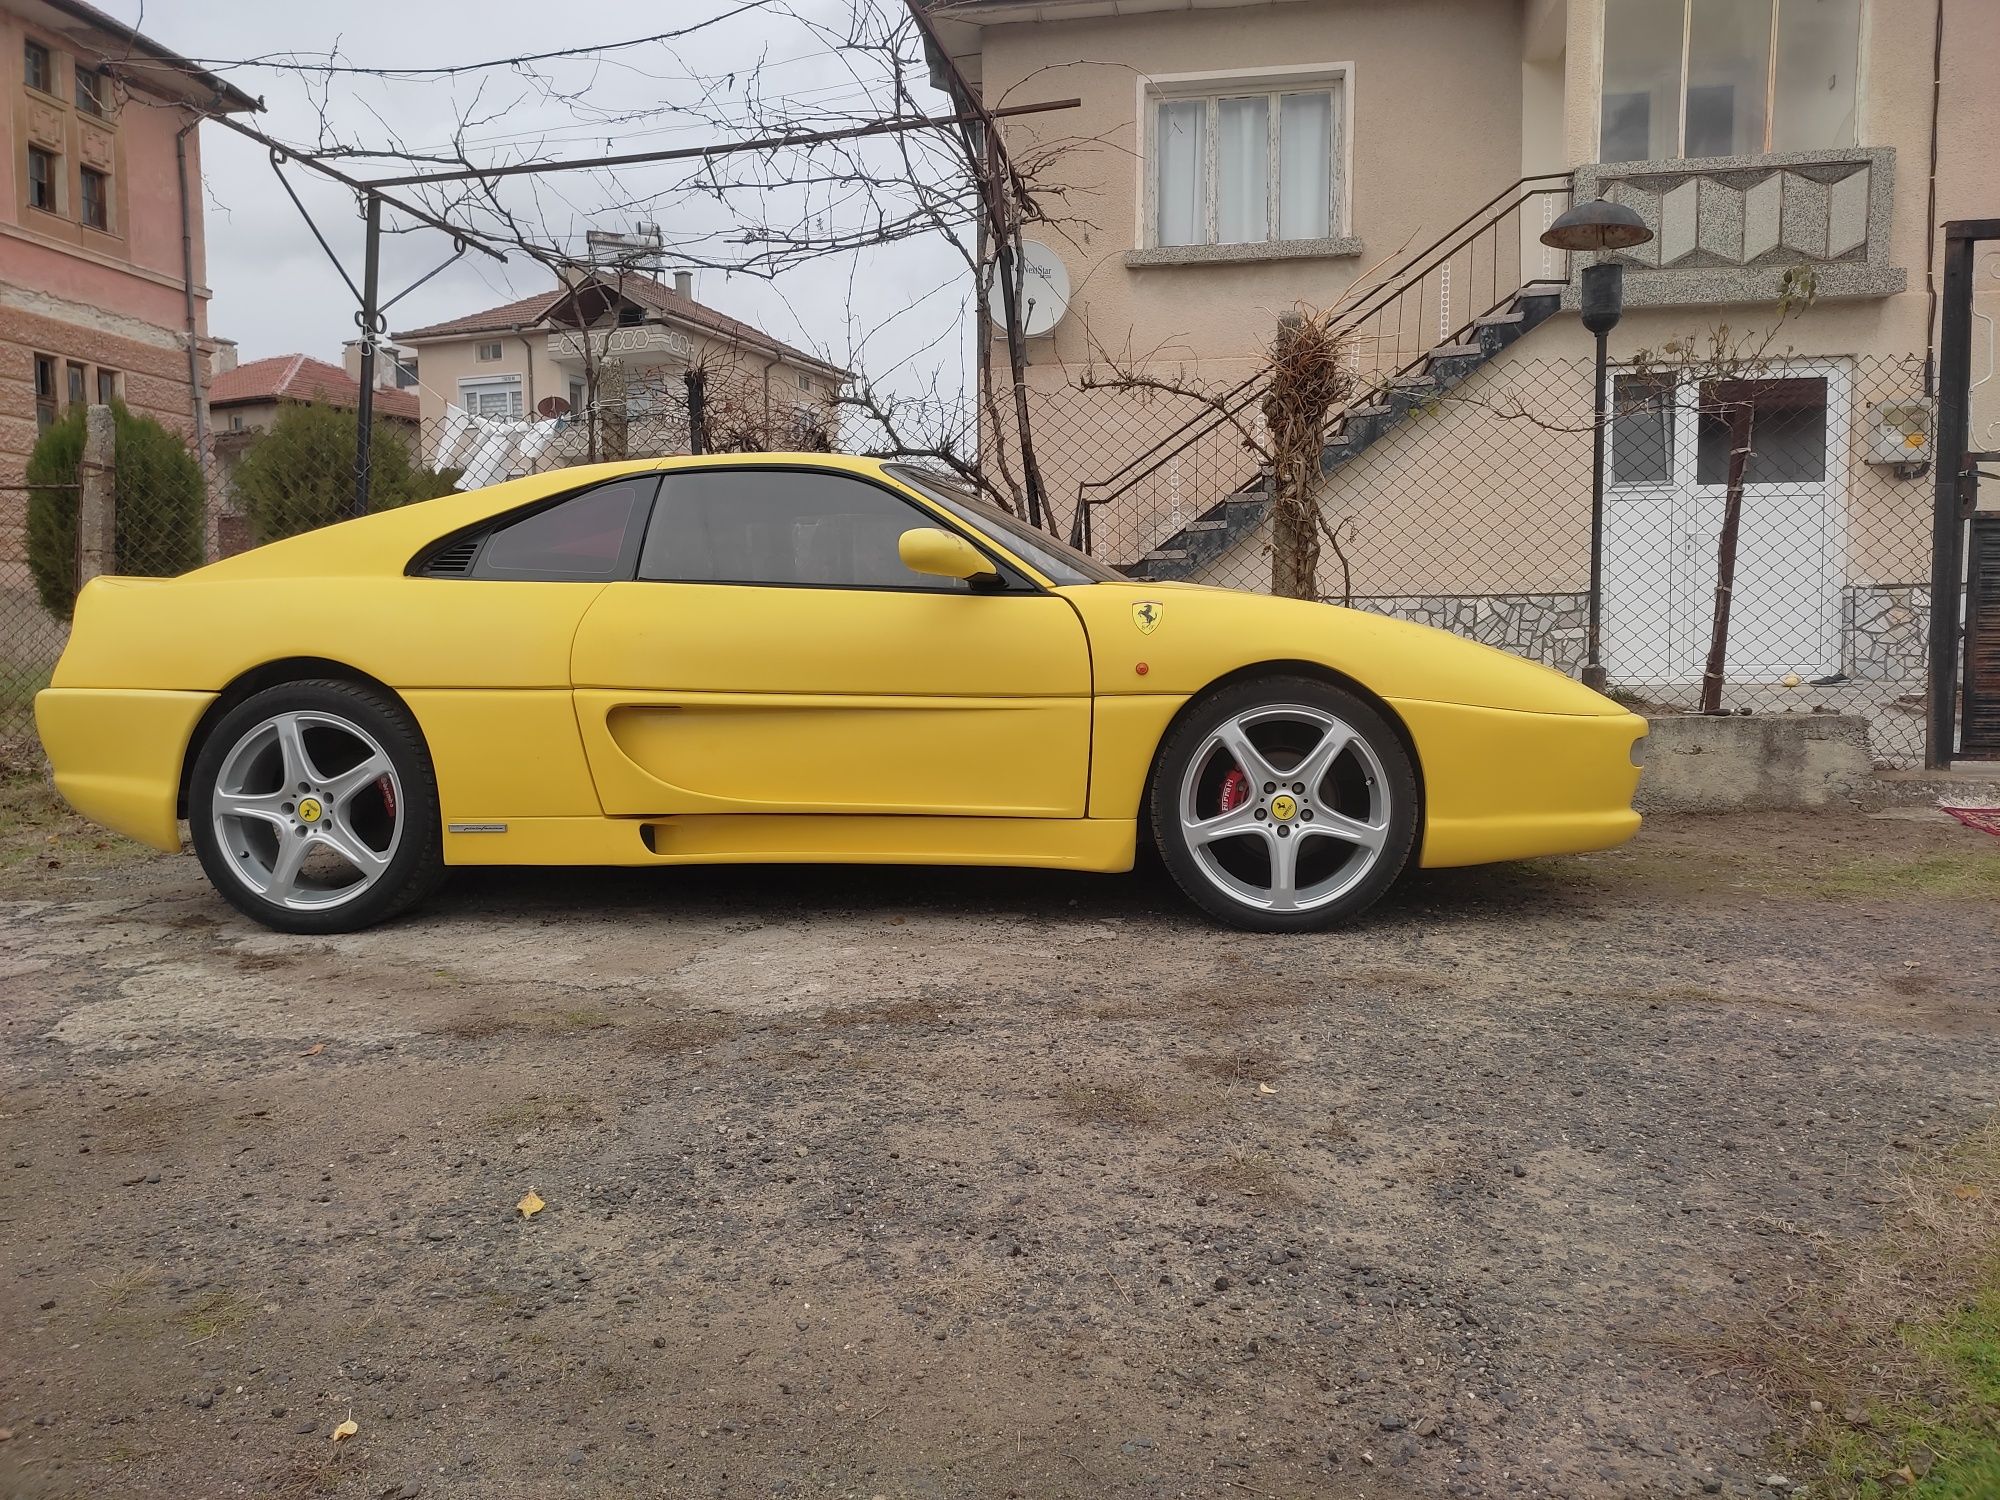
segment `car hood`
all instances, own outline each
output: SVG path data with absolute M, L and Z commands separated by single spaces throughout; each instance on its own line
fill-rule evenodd
M 1195 692 L 1228 673 L 1267 663 L 1296 662 L 1337 671 L 1384 698 L 1443 702 L 1538 713 L 1599 716 L 1625 714 L 1623 706 L 1538 662 L 1424 625 L 1362 610 L 1180 582 L 1084 584 L 1059 590 L 1083 615 L 1105 692 Z M 1136 611 L 1148 603 L 1157 606 L 1150 631 Z

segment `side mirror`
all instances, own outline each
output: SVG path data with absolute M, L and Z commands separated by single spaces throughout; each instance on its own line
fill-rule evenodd
M 963 538 L 942 529 L 925 527 L 904 531 L 898 538 L 898 555 L 904 565 L 918 573 L 976 583 L 997 583 L 999 579 L 988 559 Z

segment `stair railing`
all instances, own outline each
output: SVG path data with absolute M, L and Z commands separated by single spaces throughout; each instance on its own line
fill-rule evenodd
M 1531 282 L 1567 283 L 1570 273 L 1568 253 L 1539 245 L 1539 235 L 1571 201 L 1573 177 L 1567 172 L 1525 176 L 1486 201 L 1427 246 L 1406 257 L 1399 269 L 1362 293 L 1331 324 L 1351 337 L 1360 389 L 1349 404 L 1328 417 L 1331 431 L 1350 407 L 1370 401 L 1387 384 L 1416 372 L 1434 350 L 1464 341 L 1482 319 L 1498 314 Z M 1070 543 L 1094 554 L 1098 545 L 1096 511 L 1123 498 L 1178 457 L 1236 424 L 1262 399 L 1268 372 L 1261 370 L 1219 394 L 1159 440 L 1103 478 L 1078 482 Z M 1254 473 L 1227 493 L 1246 494 L 1259 482 Z

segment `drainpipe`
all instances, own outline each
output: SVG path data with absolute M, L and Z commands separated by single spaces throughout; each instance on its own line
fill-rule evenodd
M 524 420 L 533 420 L 536 413 L 536 406 L 533 345 L 528 335 L 517 326 L 515 330 L 516 337 L 522 342 L 527 359 Z
M 1937 0 L 1935 18 L 1932 99 L 1930 126 L 1927 199 L 1924 224 L 1926 241 L 1925 284 L 1927 306 L 1926 348 L 1923 372 L 1923 390 L 1927 400 L 1935 395 L 1936 340 L 1939 301 L 1934 272 L 1939 231 L 1936 215 L 1944 20 L 1944 0 Z
M 207 436 L 200 362 L 194 264 L 191 225 L 191 205 L 186 146 L 186 137 L 199 126 L 201 116 L 195 115 L 176 133 L 175 146 L 179 193 L 186 345 L 195 447 L 198 458 L 205 461 L 207 450 Z

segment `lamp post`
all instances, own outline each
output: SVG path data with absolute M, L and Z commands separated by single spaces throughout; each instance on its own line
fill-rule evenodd
M 1605 443 L 1607 406 L 1608 336 L 1622 316 L 1623 265 L 1614 259 L 1585 265 L 1579 275 L 1580 320 L 1596 341 L 1593 413 L 1592 495 L 1587 656 L 1581 680 L 1594 690 L 1603 691 L 1607 681 L 1601 658 L 1601 621 Z M 1558 217 L 1540 237 L 1543 244 L 1570 252 L 1603 252 L 1627 249 L 1652 241 L 1654 234 L 1631 208 L 1595 198 L 1573 206 Z

